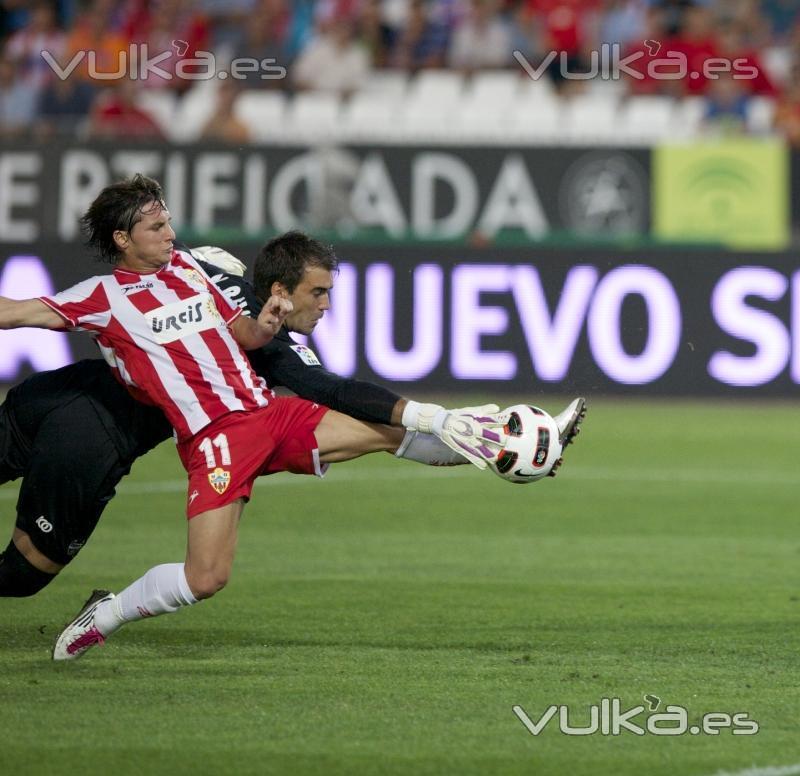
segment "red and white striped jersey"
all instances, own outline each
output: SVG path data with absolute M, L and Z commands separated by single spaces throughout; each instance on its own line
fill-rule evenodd
M 40 297 L 42 301 L 63 317 L 69 328 L 94 332 L 102 353 L 134 395 L 161 407 L 181 439 L 188 439 L 218 417 L 234 411 L 248 411 L 267 406 L 273 395 L 263 380 L 252 371 L 248 360 L 228 328 L 242 311 L 231 303 L 190 255 L 177 249 L 168 263 L 154 273 L 142 274 L 119 268 L 110 275 L 93 277 L 51 297 Z

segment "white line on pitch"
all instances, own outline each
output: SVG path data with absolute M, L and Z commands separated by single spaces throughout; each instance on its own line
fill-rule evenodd
M 775 484 L 800 485 L 800 476 L 794 473 L 769 471 L 748 473 L 745 477 L 740 471 L 693 469 L 658 469 L 621 466 L 617 468 L 609 467 L 582 467 L 578 466 L 570 468 L 568 462 L 563 465 L 570 478 L 592 480 L 610 480 L 636 482 L 689 482 L 715 484 Z
M 637 467 L 587 467 L 577 466 L 570 468 L 567 461 L 558 481 L 566 486 L 569 480 L 663 483 L 685 483 L 733 485 L 753 484 L 760 485 L 800 485 L 800 477 L 794 474 L 769 471 L 761 472 L 752 472 L 743 478 L 740 472 L 696 469 L 661 469 Z M 403 479 L 446 477 L 477 477 L 482 475 L 469 466 L 449 467 L 426 467 L 397 463 L 361 469 L 350 466 L 332 467 L 326 478 L 326 483 L 345 484 L 360 482 L 374 482 L 397 479 L 400 464 Z M 119 495 L 134 495 L 183 492 L 186 488 L 186 479 L 157 481 L 123 481 L 119 487 Z M 309 477 L 281 474 L 256 480 L 256 487 L 292 487 L 307 483 Z M 18 489 L 0 489 L 0 501 L 15 500 L 18 496 Z
M 800 776 L 800 762 L 799 764 L 784 766 L 769 766 L 763 767 L 753 766 L 747 769 L 733 772 L 723 771 L 718 771 L 712 776 Z

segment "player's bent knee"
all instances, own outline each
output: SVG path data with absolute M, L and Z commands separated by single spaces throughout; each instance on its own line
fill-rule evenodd
M 198 574 L 194 574 L 187 572 L 186 576 L 189 587 L 192 593 L 197 600 L 202 600 L 212 597 L 226 586 L 229 579 L 229 573 L 226 571 L 215 572 L 211 571 Z
M 0 597 L 26 597 L 33 596 L 46 586 L 55 578 L 56 574 L 51 574 L 41 571 L 33 566 L 19 551 L 11 541 L 0 557 Z

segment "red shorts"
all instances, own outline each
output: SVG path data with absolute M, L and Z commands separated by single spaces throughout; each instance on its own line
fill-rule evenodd
M 329 408 L 297 397 L 275 397 L 268 406 L 252 412 L 234 412 L 217 419 L 189 440 L 178 443 L 179 456 L 189 475 L 187 514 L 189 519 L 203 512 L 227 505 L 239 498 L 249 499 L 255 479 L 259 476 L 284 471 L 301 474 L 323 475 L 314 431 Z

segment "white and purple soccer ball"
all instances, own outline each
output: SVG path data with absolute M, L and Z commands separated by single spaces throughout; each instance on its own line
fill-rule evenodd
M 503 423 L 503 430 L 507 437 L 506 444 L 491 466 L 497 475 L 508 481 L 516 483 L 531 483 L 548 476 L 562 456 L 562 447 L 559 440 L 559 431 L 555 421 L 548 413 L 537 407 L 520 404 L 512 406 L 493 416 Z

